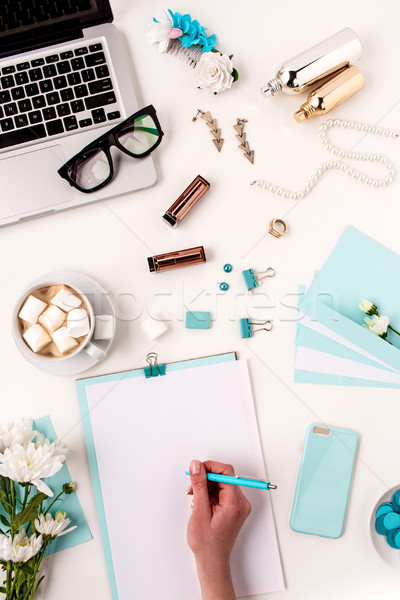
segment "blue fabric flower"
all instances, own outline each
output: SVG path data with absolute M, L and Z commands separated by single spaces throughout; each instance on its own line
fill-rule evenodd
M 181 15 L 180 13 L 173 13 L 170 9 L 169 12 L 173 21 L 173 27 L 181 29 L 184 34 L 178 38 L 181 42 L 183 47 L 187 48 L 193 45 L 202 45 L 202 52 L 210 52 L 217 44 L 217 39 L 215 34 L 207 37 L 205 28 L 201 26 L 197 20 L 192 20 L 190 14 Z
M 204 46 L 202 52 L 209 52 L 218 44 L 217 39 L 215 34 L 212 35 L 207 37 L 206 36 L 204 42 L 200 40 L 200 44 Z

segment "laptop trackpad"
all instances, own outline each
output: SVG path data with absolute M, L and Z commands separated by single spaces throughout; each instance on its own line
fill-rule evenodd
M 74 199 L 74 193 L 69 184 L 58 175 L 57 171 L 66 160 L 60 145 L 54 145 L 38 150 L 25 152 L 16 156 L 0 159 L 0 180 L 2 184 L 0 220 L 8 217 L 17 216 L 23 217 L 28 213 L 34 212 L 40 209 L 55 208 L 59 205 Z

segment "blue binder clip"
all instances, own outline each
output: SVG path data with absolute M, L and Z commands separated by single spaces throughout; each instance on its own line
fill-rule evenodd
M 144 368 L 145 377 L 148 378 L 154 377 L 161 376 L 165 375 L 165 364 L 158 364 L 157 360 L 158 356 L 155 352 L 150 352 L 146 358 L 146 362 L 148 362 L 149 366 Z
M 269 331 L 272 329 L 272 322 L 267 320 L 263 322 L 257 323 L 252 323 L 249 318 L 240 318 L 240 328 L 241 338 L 251 338 L 255 332 L 262 330 Z M 266 327 L 261 327 L 257 329 L 252 328 L 257 325 L 263 325 Z
M 275 271 L 272 267 L 268 267 L 265 271 L 261 272 L 256 272 L 252 269 L 243 270 L 242 273 L 248 291 L 250 291 L 257 287 L 261 285 L 263 279 L 267 277 L 272 277 L 275 275 Z

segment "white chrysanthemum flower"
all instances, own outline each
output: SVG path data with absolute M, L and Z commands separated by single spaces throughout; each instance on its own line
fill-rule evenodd
M 377 308 L 373 303 L 368 300 L 364 299 L 363 299 L 359 305 L 359 308 L 364 312 L 369 315 L 373 315 L 376 312 Z
M 0 426 L 0 452 L 2 453 L 7 448 L 16 443 L 23 445 L 24 444 L 31 441 L 35 436 L 37 432 L 32 429 L 32 419 L 26 419 L 22 418 L 17 421 L 12 423 L 8 423 Z
M 52 443 L 42 435 L 38 434 L 35 442 L 30 442 L 24 445 L 19 444 L 15 444 L 5 450 L 4 453 L 0 453 L 0 475 L 7 477 L 21 484 L 29 483 L 35 485 L 40 491 L 49 496 L 53 496 L 53 492 L 50 489 L 41 479 L 51 477 L 61 469 L 68 450 L 62 444 L 57 441 Z
M 27 536 L 25 529 L 21 529 L 14 537 L 3 535 L 5 534 L 0 534 L 0 560 L 8 562 L 10 560 L 16 563 L 25 563 L 38 553 L 42 546 L 42 536 L 34 534 Z
M 375 315 L 370 318 L 366 317 L 365 320 L 369 330 L 370 331 L 381 337 L 385 336 L 387 333 L 387 329 L 390 323 L 389 317 L 385 316 L 379 316 Z
M 70 519 L 66 518 L 66 512 L 58 511 L 53 518 L 51 514 L 47 513 L 46 515 L 40 514 L 38 519 L 35 520 L 34 523 L 36 531 L 40 533 L 45 537 L 54 538 L 68 533 L 75 529 L 78 526 L 73 526 L 68 529 L 67 528 L 70 523 Z
M 230 88 L 234 80 L 232 74 L 233 68 L 233 64 L 228 55 L 224 54 L 222 55 L 217 52 L 207 52 L 202 54 L 194 71 L 194 76 L 195 84 L 202 89 L 205 89 L 215 93 L 218 93 Z

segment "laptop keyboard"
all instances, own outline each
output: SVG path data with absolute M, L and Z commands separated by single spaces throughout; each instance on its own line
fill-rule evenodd
M 93 7 L 90 0 L 25 0 L 17 2 L 14 0 L 0 0 L 0 32 L 10 30 L 14 30 L 24 26 L 46 23 L 47 21 L 89 10 Z
M 81 46 L 55 54 L 47 54 L 29 61 L 20 61 L 2 67 L 0 77 L 0 150 L 20 144 L 72 133 L 84 129 L 93 128 L 108 121 L 113 121 L 121 117 L 107 61 L 101 42 L 96 42 L 85 46 Z

